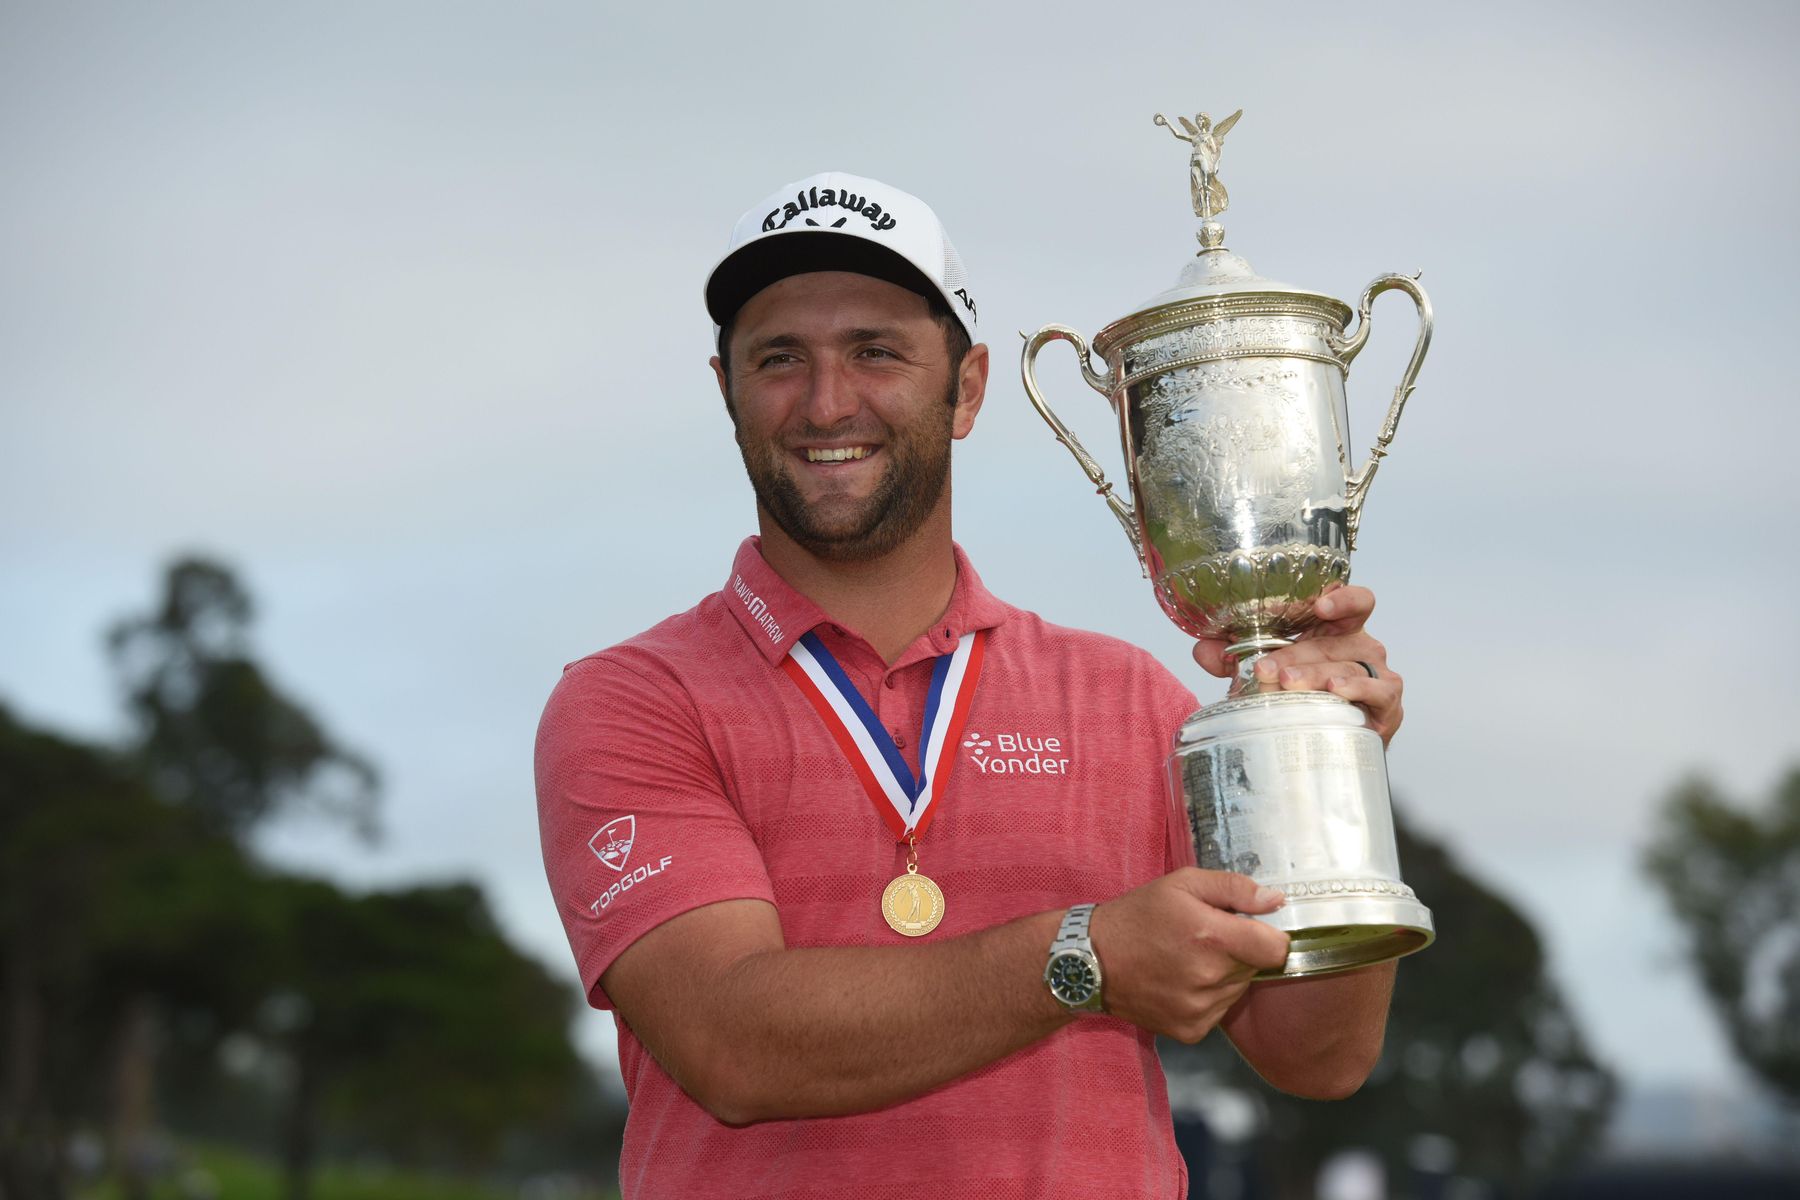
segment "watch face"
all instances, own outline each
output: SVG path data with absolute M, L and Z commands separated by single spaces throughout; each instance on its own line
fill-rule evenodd
M 1068 1005 L 1077 1006 L 1088 1003 L 1098 991 L 1100 984 L 1099 973 L 1087 957 L 1077 952 L 1064 952 L 1054 957 L 1048 967 L 1047 978 L 1050 989 L 1059 1000 Z

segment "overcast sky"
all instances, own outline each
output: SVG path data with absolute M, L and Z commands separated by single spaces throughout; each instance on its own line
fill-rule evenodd
M 145 605 L 170 554 L 201 550 L 233 564 L 262 603 L 257 645 L 275 676 L 385 769 L 387 843 L 375 852 L 304 822 L 271 833 L 271 855 L 361 883 L 473 874 L 488 886 L 510 931 L 574 976 L 539 866 L 529 761 L 537 714 L 563 663 L 623 638 L 719 587 L 754 514 L 711 378 L 701 283 L 739 213 L 785 181 L 832 168 L 883 178 L 931 201 L 966 259 L 997 368 L 986 411 L 956 460 L 957 533 L 994 591 L 1057 620 L 1131 638 L 1215 696 L 1140 578 L 1118 527 L 1025 401 L 1017 380 L 1018 331 L 1057 321 L 1092 332 L 1170 285 L 1193 248 L 1184 151 L 1151 115 L 1245 109 L 1224 154 L 1230 245 L 1266 275 L 1352 299 L 1378 272 L 1422 270 L 1439 319 L 1431 356 L 1368 505 L 1354 576 L 1381 597 L 1374 628 L 1407 680 L 1407 720 L 1389 760 L 1404 811 L 1532 917 L 1593 1044 L 1633 1084 L 1746 1085 L 1679 958 L 1674 928 L 1635 865 L 1659 797 L 1687 771 L 1760 796 L 1800 753 L 1792 462 L 1800 449 L 1795 380 L 1800 12 L 1789 4 L 1116 6 L 1054 4 L 13 4 L 0 10 L 0 700 L 34 721 L 97 737 L 120 731 L 98 635 L 107 621 Z M 1387 298 L 1349 384 L 1358 443 L 1370 441 L 1413 338 L 1409 305 Z M 1106 464 L 1119 463 L 1105 412 L 1059 346 L 1039 360 L 1053 400 Z M 606 1018 L 591 1015 L 583 1041 L 605 1044 Z

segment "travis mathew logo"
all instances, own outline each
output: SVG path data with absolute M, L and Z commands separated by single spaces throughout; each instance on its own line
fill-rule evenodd
M 1067 775 L 1070 760 L 1060 739 L 1056 737 L 1035 737 L 1019 733 L 998 733 L 991 736 L 967 730 L 962 745 L 977 768 L 985 775 L 1025 774 L 1042 775 Z
M 772 615 L 766 603 L 739 576 L 734 576 L 733 589 L 735 593 L 744 603 L 747 610 L 755 621 L 768 635 L 773 643 L 779 645 L 784 639 L 784 632 Z
M 655 865 L 643 864 L 626 874 L 625 867 L 635 842 L 635 815 L 628 815 L 609 822 L 598 830 L 588 844 L 601 862 L 622 875 L 600 897 L 589 905 L 590 911 L 597 915 L 621 895 L 669 868 L 673 860 L 672 856 L 663 856 Z
M 840 207 L 866 218 L 873 229 L 883 231 L 894 228 L 898 222 L 891 214 L 885 213 L 880 204 L 847 190 L 823 189 L 814 186 L 796 194 L 795 199 L 768 213 L 762 225 L 763 232 L 770 232 L 784 228 L 803 213 L 824 208 Z M 831 227 L 841 227 L 848 218 L 839 218 Z M 820 223 L 809 218 L 806 223 L 815 226 Z
M 609 822 L 598 830 L 588 844 L 602 863 L 617 872 L 622 872 L 635 841 L 635 815 L 628 815 Z

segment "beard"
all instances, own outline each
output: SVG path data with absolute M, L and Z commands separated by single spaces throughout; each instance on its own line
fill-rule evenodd
M 746 443 L 741 422 L 736 433 L 747 475 L 761 507 L 787 536 L 818 559 L 839 562 L 875 561 L 895 550 L 917 531 L 938 505 L 948 481 L 957 380 L 953 375 L 946 396 L 909 428 L 892 431 L 881 448 L 887 464 L 870 495 L 853 501 L 834 496 L 808 501 L 790 470 L 788 452 L 775 440 L 753 445 Z M 798 432 L 799 438 L 823 440 L 832 436 L 832 431 L 804 425 Z

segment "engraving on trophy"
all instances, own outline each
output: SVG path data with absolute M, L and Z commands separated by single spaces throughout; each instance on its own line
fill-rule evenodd
M 1380 771 L 1384 767 L 1378 745 L 1373 747 L 1363 740 L 1348 741 L 1306 734 L 1287 734 L 1277 741 L 1278 764 L 1283 773 L 1316 773 L 1328 771 Z
M 1250 810 L 1247 802 L 1253 799 L 1256 791 L 1248 778 L 1243 750 L 1228 747 L 1208 763 L 1212 770 L 1195 771 L 1188 809 L 1189 822 L 1200 867 L 1233 870 L 1254 877 L 1261 868 L 1262 861 L 1253 844 L 1254 826 L 1249 822 Z
M 1304 486 L 1317 461 L 1313 450 L 1292 436 L 1296 413 L 1266 406 L 1240 414 L 1217 412 L 1197 427 L 1194 439 L 1204 454 L 1197 476 L 1206 494 L 1189 497 L 1197 516 L 1223 517 L 1243 531 L 1247 515 L 1259 507 L 1298 508 L 1304 501 Z
M 1332 879 L 1290 883 L 1285 889 L 1290 897 L 1299 896 L 1320 896 L 1342 894 L 1400 897 L 1407 899 L 1415 898 L 1415 891 L 1400 881 L 1381 879 Z
M 1277 360 L 1250 366 L 1240 362 L 1222 362 L 1189 367 L 1177 372 L 1159 375 L 1149 381 L 1143 393 L 1146 425 L 1160 412 L 1169 424 L 1187 421 L 1200 411 L 1207 394 L 1231 390 L 1245 393 L 1294 396 L 1298 389 L 1299 373 Z
M 1175 329 L 1128 347 L 1122 359 L 1124 377 L 1120 383 L 1128 388 L 1151 375 L 1180 366 L 1191 366 L 1217 359 L 1304 357 L 1334 363 L 1327 337 L 1330 331 L 1316 320 L 1292 317 L 1244 317 Z
M 1180 370 L 1152 380 L 1134 414 L 1138 483 L 1151 514 L 1163 521 L 1174 539 L 1203 552 L 1227 545 L 1255 545 L 1277 537 L 1306 503 L 1318 460 L 1311 416 L 1305 409 L 1297 372 L 1274 364 L 1249 372 L 1236 364 L 1212 364 Z

